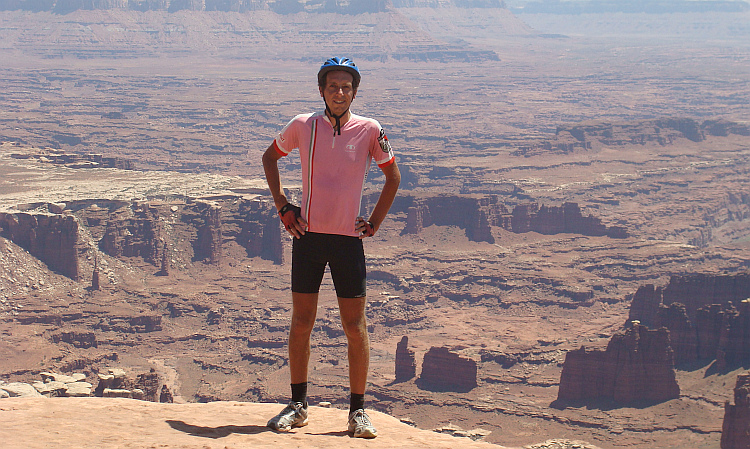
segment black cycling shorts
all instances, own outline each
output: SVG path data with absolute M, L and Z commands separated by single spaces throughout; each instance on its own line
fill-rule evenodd
M 298 293 L 318 293 L 324 274 L 326 265 L 330 266 L 331 275 L 337 296 L 343 298 L 360 298 L 366 296 L 366 266 L 362 240 L 357 237 L 307 232 L 298 239 L 293 239 L 292 262 L 292 291 Z

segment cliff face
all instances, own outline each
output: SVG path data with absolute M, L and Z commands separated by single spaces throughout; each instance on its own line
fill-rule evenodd
M 423 361 L 422 370 L 418 383 L 420 387 L 431 390 L 465 392 L 469 391 L 477 386 L 477 365 L 475 361 L 467 358 L 462 357 L 458 354 L 451 352 L 448 348 L 440 347 L 432 347 L 425 355 Z
M 123 207 L 110 211 L 97 207 L 92 207 L 90 219 L 98 224 L 106 223 L 104 235 L 99 242 L 99 247 L 108 254 L 117 257 L 140 257 L 150 263 L 155 264 L 161 260 L 164 247 L 162 237 L 164 233 L 158 210 L 154 207 L 147 204 L 136 204 L 131 207 Z
M 160 275 L 168 275 L 171 257 L 181 258 L 185 263 L 203 261 L 215 264 L 222 262 L 225 245 L 237 244 L 245 250 L 248 257 L 259 257 L 279 263 L 284 260 L 280 224 L 273 205 L 260 201 L 232 197 L 213 201 L 195 200 L 177 206 L 160 203 L 91 200 L 71 202 L 65 205 L 44 204 L 26 212 L 0 213 L 0 233 L 48 265 L 51 269 L 76 280 L 82 278 L 79 266 L 87 245 L 80 236 L 79 226 L 84 227 L 91 244 L 112 257 L 137 257 L 152 265 L 161 267 Z
M 0 231 L 2 235 L 25 249 L 33 256 L 44 262 L 52 270 L 76 280 L 80 278 L 78 257 L 83 245 L 79 240 L 79 224 L 74 216 L 57 214 L 46 211 L 36 211 L 34 212 L 0 213 Z
M 215 202 L 203 201 L 195 201 L 190 205 L 186 206 L 183 212 L 182 220 L 191 224 L 197 231 L 196 239 L 193 244 L 194 254 L 193 260 L 197 262 L 201 260 L 216 264 L 220 262 L 222 258 L 222 227 L 221 206 Z
M 725 404 L 725 413 L 722 428 L 722 433 L 720 445 L 721 449 L 750 449 L 750 372 L 737 377 L 736 385 L 734 389 L 734 406 L 728 400 Z
M 539 205 L 535 203 L 516 206 L 513 211 L 510 230 L 514 232 L 525 232 L 532 231 L 544 234 L 570 233 L 593 236 L 607 236 L 615 238 L 624 238 L 628 236 L 626 229 L 619 227 L 607 227 L 596 217 L 583 215 L 577 203 L 564 203 L 561 207 Z
M 666 329 L 650 330 L 643 326 L 635 325 L 623 334 L 613 336 L 605 350 L 588 350 L 584 348 L 569 352 L 566 356 L 560 380 L 558 400 L 575 402 L 610 401 L 620 404 L 629 404 L 641 402 L 660 402 L 679 397 L 680 390 L 675 377 L 673 356 L 669 341 L 669 333 Z
M 495 242 L 490 226 L 497 226 L 515 233 L 534 232 L 545 234 L 569 233 L 593 236 L 608 236 L 614 238 L 624 238 L 629 235 L 623 227 L 607 227 L 596 217 L 583 215 L 578 203 L 565 203 L 561 206 L 546 206 L 533 203 L 518 205 L 510 213 L 505 205 L 500 202 L 497 196 L 478 197 L 454 195 L 417 199 L 406 207 L 407 223 L 401 234 L 419 234 L 424 227 L 432 225 L 457 226 L 465 230 L 467 237 L 473 241 Z
M 745 273 L 736 275 L 718 275 L 698 274 L 672 277 L 667 287 L 659 288 L 649 285 L 643 286 L 635 293 L 631 306 L 629 318 L 651 327 L 665 327 L 669 329 L 676 364 L 715 359 L 717 368 L 724 370 L 750 361 L 750 300 L 750 275 Z

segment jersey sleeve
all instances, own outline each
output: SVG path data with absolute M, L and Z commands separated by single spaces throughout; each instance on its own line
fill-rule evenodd
M 275 148 L 281 156 L 286 156 L 294 149 L 299 147 L 299 137 L 300 122 L 302 115 L 298 115 L 288 122 L 274 140 Z
M 380 168 L 385 167 L 393 163 L 395 159 L 392 148 L 384 130 L 377 121 L 374 121 L 376 126 L 376 138 L 372 145 L 371 154 L 373 159 Z

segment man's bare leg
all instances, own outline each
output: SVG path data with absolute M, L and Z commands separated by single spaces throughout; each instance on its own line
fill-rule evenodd
M 307 403 L 305 399 L 309 360 L 310 356 L 310 335 L 315 322 L 318 298 L 318 293 L 311 294 L 293 293 L 293 307 L 288 346 L 289 356 L 290 375 L 292 387 L 292 400 L 280 413 L 267 422 L 267 426 L 273 429 L 286 431 L 296 427 L 301 427 L 307 425 L 308 421 Z
M 349 366 L 350 388 L 351 392 L 355 394 L 364 394 L 366 389 L 367 379 L 369 369 L 370 347 L 365 314 L 365 310 L 366 298 L 338 298 L 339 307 L 342 321 L 342 326 L 346 335 L 348 343 L 348 356 Z
M 348 351 L 350 386 L 351 396 L 348 429 L 352 436 L 359 438 L 377 438 L 377 431 L 364 409 L 364 394 L 366 389 L 369 366 L 370 349 L 365 312 L 366 298 L 338 298 L 339 305 L 343 327 L 348 341 Z
M 307 382 L 310 353 L 310 335 L 315 323 L 318 300 L 318 293 L 296 293 L 292 292 L 293 303 L 293 307 L 288 346 L 291 383 L 294 384 Z

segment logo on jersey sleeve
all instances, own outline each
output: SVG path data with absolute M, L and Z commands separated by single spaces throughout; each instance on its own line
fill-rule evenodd
M 389 157 L 392 157 L 392 148 L 386 135 L 384 130 L 381 127 L 380 133 L 378 139 L 379 144 L 383 152 L 389 155 Z

